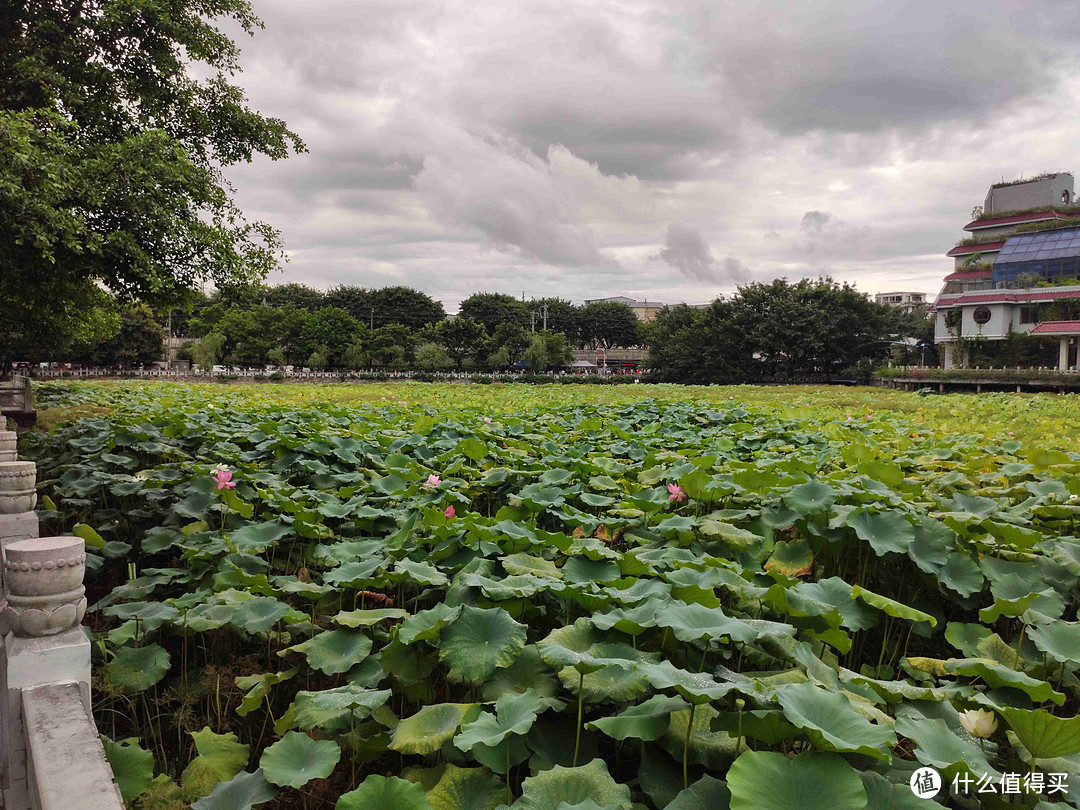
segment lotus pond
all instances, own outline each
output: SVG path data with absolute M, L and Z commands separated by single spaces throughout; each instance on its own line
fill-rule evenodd
M 87 583 L 95 645 L 95 715 L 126 803 L 141 810 L 275 808 L 525 810 L 754 810 L 1080 806 L 1080 625 L 1076 624 L 1080 577 L 1080 410 L 1073 396 L 931 396 L 865 389 L 436 385 L 215 385 L 74 383 L 42 385 L 38 396 L 48 431 L 24 438 L 23 455 L 38 461 L 43 532 L 83 535 L 91 553 Z M 939 771 L 943 787 L 934 798 L 918 799 L 908 782 L 927 765 Z

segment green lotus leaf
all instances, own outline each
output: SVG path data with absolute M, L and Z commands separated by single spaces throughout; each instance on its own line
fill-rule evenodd
M 585 765 L 569 768 L 557 765 L 552 768 L 525 779 L 522 785 L 522 795 L 512 806 L 512 810 L 556 810 L 563 803 L 573 805 L 590 800 L 602 807 L 614 806 L 621 810 L 632 810 L 629 786 L 617 783 L 611 777 L 603 760 L 597 758 Z
M 458 619 L 443 631 L 439 654 L 440 659 L 445 662 L 456 677 L 475 683 L 481 683 L 498 668 L 509 666 L 520 653 L 525 644 L 527 631 L 526 626 L 518 623 L 502 608 L 481 609 L 465 605 Z
M 198 754 L 184 770 L 181 776 L 184 797 L 188 802 L 209 794 L 214 786 L 221 782 L 227 782 L 245 768 L 249 759 L 249 746 L 239 742 L 234 733 L 218 734 L 205 726 L 201 731 L 191 732 Z
M 236 710 L 238 715 L 245 716 L 260 706 L 275 685 L 295 677 L 299 670 L 294 668 L 280 672 L 236 677 L 234 683 L 240 689 L 248 690 L 240 705 Z
M 150 632 L 157 629 L 166 621 L 173 622 L 180 618 L 180 611 L 173 605 L 157 602 L 134 602 L 120 605 L 114 605 L 104 609 L 104 614 L 115 617 L 121 620 L 138 619 L 140 634 Z
M 535 645 L 527 645 L 515 661 L 508 667 L 496 670 L 484 683 L 480 689 L 484 700 L 493 701 L 504 694 L 521 694 L 530 689 L 534 691 L 550 705 L 561 703 L 555 699 L 560 685 L 556 674 L 541 659 Z
M 114 692 L 128 694 L 136 694 L 149 688 L 160 681 L 168 671 L 171 659 L 169 653 L 157 644 L 151 644 L 140 648 L 122 647 L 116 650 L 113 656 L 104 667 L 104 677 L 106 686 Z
M 898 783 L 891 782 L 875 772 L 863 770 L 858 772 L 867 795 L 867 810 L 928 810 L 927 799 L 920 799 L 911 789 L 909 781 Z
M 393 750 L 409 754 L 430 754 L 440 749 L 442 745 L 453 737 L 464 720 L 477 708 L 478 704 L 443 703 L 423 707 L 415 714 L 400 721 L 395 727 L 388 747 Z
M 565 667 L 559 671 L 558 675 L 563 687 L 577 695 L 580 687 L 583 700 L 588 703 L 610 702 L 615 703 L 625 703 L 639 698 L 648 690 L 649 682 L 645 674 L 632 665 L 636 661 L 654 661 L 658 656 L 654 653 L 639 653 L 635 658 L 615 655 L 609 657 L 623 659 L 627 664 L 610 664 L 590 672 L 586 678 L 573 667 Z M 597 644 L 592 648 L 597 652 L 601 652 L 605 644 Z
M 425 793 L 433 810 L 494 810 L 502 803 L 505 788 L 502 782 L 485 768 L 460 768 L 448 762 L 437 783 Z
M 1037 648 L 1059 663 L 1080 663 L 1080 622 L 1052 622 L 1027 629 L 1028 636 L 1033 642 Z
M 235 531 L 230 533 L 230 541 L 241 551 L 255 554 L 263 552 L 275 543 L 293 531 L 291 527 L 279 521 L 268 521 L 270 522 L 248 524 Z
M 369 775 L 358 788 L 342 795 L 335 805 L 335 810 L 371 810 L 371 808 L 382 808 L 386 810 L 431 810 L 432 806 L 424 792 L 422 785 L 396 777 L 386 777 L 378 775 Z
M 725 782 L 705 774 L 696 782 L 677 794 L 673 801 L 666 806 L 665 810 L 729 810 L 731 794 Z
M 398 641 L 407 645 L 419 641 L 433 641 L 438 638 L 443 628 L 455 621 L 460 616 L 461 606 L 451 606 L 443 601 L 432 608 L 415 613 L 404 620 L 399 627 L 398 636 Z
M 132 802 L 146 791 L 153 781 L 154 761 L 153 753 L 142 748 L 135 737 L 117 741 L 101 736 L 104 751 L 118 788 L 125 803 Z
M 805 732 L 819 748 L 840 752 L 858 753 L 886 761 L 890 760 L 889 748 L 896 743 L 896 735 L 889 728 L 874 724 L 854 709 L 848 699 L 839 694 L 819 688 L 811 682 L 778 688 L 776 696 L 788 721 Z
M 869 605 L 895 618 L 902 618 L 914 622 L 927 622 L 932 626 L 936 626 L 938 620 L 931 615 L 915 609 L 901 603 L 867 590 L 857 585 L 852 587 L 852 599 L 857 598 Z
M 707 673 L 694 673 L 674 667 L 670 662 L 665 660 L 658 663 L 640 664 L 641 669 L 655 688 L 662 689 L 673 688 L 679 695 L 692 704 L 698 705 L 722 698 L 737 687 L 731 683 L 720 683 Z
M 1024 692 L 1036 702 L 1054 701 L 1058 706 L 1064 703 L 1065 695 L 1057 691 L 1046 681 L 1038 680 L 988 659 L 976 658 L 967 659 L 951 659 L 945 662 L 945 670 L 950 673 L 980 678 L 992 688 L 1010 687 Z
M 398 561 L 394 568 L 394 574 L 399 575 L 400 579 L 426 585 L 438 586 L 446 584 L 448 580 L 446 575 L 431 564 L 424 562 L 419 562 L 408 559 Z
M 272 597 L 255 597 L 244 602 L 235 610 L 230 620 L 231 623 L 251 633 L 263 632 L 269 629 L 289 612 L 289 606 Z
M 253 805 L 260 804 L 276 797 L 276 790 L 265 778 L 261 770 L 257 770 L 253 773 L 240 772 L 229 781 L 221 783 L 214 787 L 210 794 L 191 805 L 191 810 L 249 810 Z
M 836 490 L 828 484 L 817 481 L 810 481 L 791 487 L 782 497 L 785 505 L 802 517 L 828 510 L 835 500 Z
M 539 654 L 547 664 L 560 670 L 564 667 L 573 667 L 578 673 L 587 674 L 620 662 L 639 660 L 640 656 L 631 646 L 620 642 L 602 642 L 601 637 L 587 618 L 580 618 L 572 625 L 556 628 L 536 645 Z
M 669 606 L 658 612 L 657 619 L 658 626 L 671 628 L 672 633 L 680 640 L 688 642 L 700 639 L 714 639 L 728 637 L 736 641 L 747 643 L 754 641 L 758 634 L 753 628 L 741 620 L 727 616 L 721 608 L 708 608 L 699 604 L 688 604 L 680 602 L 672 602 Z
M 341 749 L 336 742 L 329 740 L 315 740 L 306 734 L 290 731 L 282 738 L 264 750 L 259 763 L 264 775 L 269 782 L 280 786 L 301 787 L 313 779 L 326 778 L 332 773 L 341 756 Z
M 379 609 L 362 609 L 340 612 L 333 617 L 334 622 L 349 628 L 368 627 L 382 622 L 405 618 L 409 615 L 407 611 L 396 608 L 383 608 Z
M 992 606 L 979 610 L 980 621 L 986 624 L 991 624 L 1001 616 L 1017 617 L 1025 613 L 1044 591 L 1042 592 L 1031 592 L 1016 598 L 997 598 Z
M 327 674 L 334 674 L 348 671 L 353 666 L 366 658 L 371 651 L 372 641 L 369 637 L 346 630 L 335 629 L 322 632 L 306 641 L 288 648 L 282 652 L 299 652 L 305 655 L 310 666 Z
M 764 537 L 720 519 L 707 518 L 699 522 L 699 532 L 711 537 L 716 537 L 733 547 L 739 549 L 747 549 L 759 546 L 764 542 Z
M 868 606 L 852 598 L 852 586 L 838 577 L 831 577 L 814 582 L 801 582 L 790 590 L 795 593 L 836 608 L 840 612 L 842 626 L 851 630 L 866 630 L 878 624 L 878 614 Z
M 731 807 L 743 810 L 865 810 L 867 799 L 866 792 L 857 772 L 839 755 L 813 752 L 803 753 L 793 758 L 775 752 L 745 751 L 733 763 L 727 774 L 727 783 L 731 796 Z
M 721 712 L 712 720 L 711 727 L 713 731 L 725 731 L 736 738 L 741 736 L 757 740 L 770 746 L 774 746 L 798 732 L 797 728 L 785 720 L 783 712 L 776 710 L 747 710 L 740 712 Z
M 853 529 L 858 537 L 870 544 L 878 556 L 883 556 L 889 552 L 905 553 L 915 538 L 914 528 L 901 512 L 895 511 L 873 513 L 866 509 L 856 509 L 847 516 L 846 525 Z
M 373 690 L 351 685 L 315 692 L 299 691 L 290 709 L 295 726 L 303 730 L 310 730 L 317 727 L 329 730 L 348 727 L 355 721 L 365 719 L 388 700 L 391 694 L 390 690 Z
M 988 773 L 994 781 L 1000 778 L 1000 773 L 992 767 L 981 747 L 969 737 L 963 737 L 951 731 L 943 719 L 920 717 L 914 714 L 904 714 L 899 712 L 895 726 L 895 732 L 916 742 L 914 754 L 919 763 L 933 767 L 942 772 L 943 780 L 949 779 L 958 774 L 966 773 L 978 778 Z
M 735 758 L 741 750 L 748 748 L 746 742 L 727 732 L 713 730 L 713 725 L 718 713 L 710 704 L 694 706 L 693 718 L 689 709 L 671 713 L 669 727 L 658 743 L 677 761 L 681 763 L 685 747 L 689 762 L 702 765 L 711 770 L 721 770 Z
M 504 694 L 496 700 L 495 713 L 483 712 L 474 720 L 463 725 L 460 732 L 453 740 L 454 745 L 462 751 L 470 751 L 480 744 L 492 748 L 500 744 L 509 736 L 525 734 L 532 726 L 538 714 L 547 707 L 546 702 L 531 689 L 520 695 Z
M 656 626 L 659 611 L 668 601 L 651 596 L 631 607 L 622 607 L 602 613 L 595 614 L 590 618 L 593 625 L 601 630 L 615 629 L 628 635 L 637 636 L 649 628 Z
M 1034 758 L 1050 758 L 1071 756 L 1080 753 L 1080 715 L 1067 718 L 1059 718 L 1043 710 L 1026 710 L 1008 707 L 1000 707 L 996 710 L 1002 715 L 1020 741 Z
M 548 560 L 538 556 L 522 552 L 513 554 L 500 558 L 500 563 L 509 575 L 532 575 L 538 577 L 552 579 L 562 579 L 562 573 L 554 561 Z
M 671 713 L 689 709 L 689 705 L 680 698 L 661 695 L 657 695 L 639 704 L 628 708 L 618 715 L 599 719 L 586 724 L 586 728 L 602 732 L 615 739 L 622 740 L 630 737 L 645 740 L 655 740 L 662 736 L 670 725 Z

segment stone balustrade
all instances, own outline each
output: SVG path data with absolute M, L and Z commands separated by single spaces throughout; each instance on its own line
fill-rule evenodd
M 84 578 L 86 557 L 83 539 L 76 537 L 40 537 L 36 512 L 36 464 L 17 460 L 15 434 L 0 430 L 0 560 L 3 582 L 0 609 L 0 759 L 3 770 L 3 807 L 7 810 L 124 810 L 91 713 L 90 694 L 90 639 L 80 623 L 86 610 Z

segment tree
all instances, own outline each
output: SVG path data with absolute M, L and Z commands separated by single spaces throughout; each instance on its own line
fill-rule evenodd
M 523 328 L 530 324 L 529 310 L 525 303 L 509 295 L 494 293 L 477 293 L 463 300 L 459 309 L 459 317 L 468 318 L 482 325 L 490 335 L 502 323 L 515 323 Z
M 327 291 L 323 297 L 323 305 L 343 309 L 351 316 L 360 322 L 373 328 L 373 311 L 371 291 L 358 286 L 346 285 L 338 285 Z
M 327 307 L 318 310 L 305 312 L 297 349 L 301 356 L 308 356 L 307 365 L 311 366 L 310 355 L 317 354 L 325 359 L 324 366 L 336 366 L 346 349 L 361 337 L 366 336 L 367 329 L 342 309 Z
M 580 308 L 569 302 L 556 298 L 544 298 L 530 301 L 528 307 L 535 315 L 535 323 L 537 331 L 545 328 L 543 316 L 545 304 L 547 308 L 547 316 L 546 329 L 550 332 L 563 334 L 571 345 L 579 345 L 580 319 Z
M 289 305 L 302 310 L 314 310 L 324 306 L 332 305 L 326 299 L 326 295 L 321 291 L 294 282 L 275 286 L 262 286 L 254 288 L 254 294 L 260 304 L 264 303 L 271 307 L 281 307 Z
M 147 365 L 163 358 L 164 348 L 164 330 L 154 318 L 152 312 L 144 305 L 127 306 L 121 312 L 119 329 L 115 334 L 98 345 L 92 352 L 92 359 L 101 365 L 111 367 L 125 365 Z
M 445 349 L 450 359 L 454 361 L 456 369 L 460 371 L 465 360 L 473 356 L 482 345 L 485 335 L 484 328 L 478 323 L 469 318 L 459 316 L 451 320 L 444 320 L 436 325 L 433 335 L 437 343 Z
M 415 343 L 415 339 L 409 329 L 400 324 L 388 324 L 374 330 L 366 344 L 371 352 L 372 356 L 380 365 L 397 370 L 403 369 L 413 357 L 413 347 Z
M 548 364 L 558 366 L 573 362 L 573 355 L 566 335 L 559 332 L 546 331 L 537 333 L 544 338 Z
M 503 322 L 496 327 L 485 349 L 488 354 L 505 348 L 509 361 L 506 365 L 511 365 L 519 360 L 530 344 L 530 333 L 517 323 L 509 322 Z
M 371 320 L 376 328 L 390 324 L 399 324 L 412 329 L 418 329 L 428 325 L 437 323 L 445 319 L 445 312 L 441 303 L 434 300 L 424 293 L 404 286 L 393 286 L 370 291 Z M 367 323 L 361 316 L 360 321 Z
M 434 342 L 424 342 L 415 349 L 416 367 L 424 371 L 445 371 L 454 365 L 445 351 Z
M 532 371 L 536 372 L 540 372 L 545 370 L 548 364 L 548 360 L 547 343 L 543 335 L 539 333 L 534 333 L 531 337 L 529 345 L 525 350 L 522 358 Z
M 615 346 L 626 347 L 640 345 L 639 328 L 639 321 L 633 309 L 622 302 L 592 302 L 581 308 L 579 318 L 581 343 L 606 348 L 610 348 Z
M 277 160 L 305 147 L 283 122 L 247 109 L 242 91 L 228 80 L 238 69 L 238 49 L 215 23 L 229 17 L 250 35 L 260 25 L 247 0 L 149 0 L 137 4 L 126 0 L 9 0 L 0 16 L 0 242 L 0 297 L 6 309 L 0 324 L 0 362 L 5 368 L 15 356 L 27 356 L 43 336 L 74 325 L 71 315 L 93 298 L 96 287 L 110 290 L 125 301 L 142 300 L 158 310 L 177 305 L 205 280 L 220 286 L 258 281 L 276 264 L 281 248 L 280 235 L 266 223 L 246 221 L 231 196 L 221 168 L 261 153 Z
M 222 356 L 225 338 L 222 334 L 212 333 L 205 336 L 195 343 L 191 350 L 192 359 L 202 371 L 210 371 Z

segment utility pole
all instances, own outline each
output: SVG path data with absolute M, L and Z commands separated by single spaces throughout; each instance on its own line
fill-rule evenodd
M 546 301 L 543 306 L 543 331 L 547 331 L 548 304 Z
M 535 332 L 536 310 L 530 311 L 531 325 L 530 331 Z
M 369 319 L 369 328 L 372 332 L 373 330 L 373 307 L 370 308 Z

